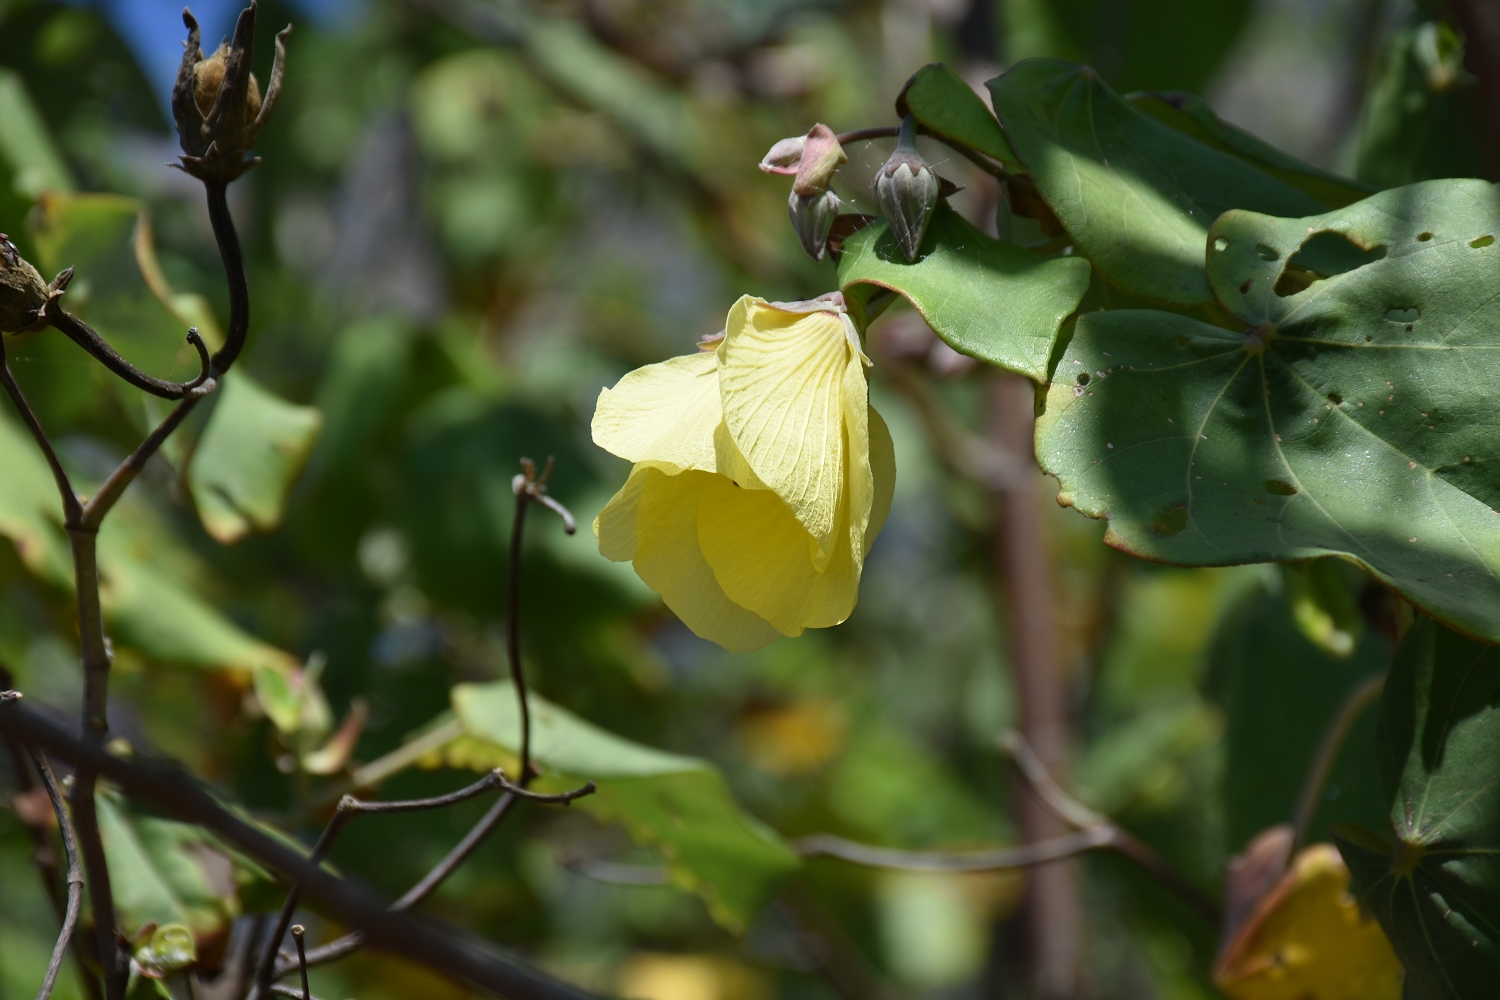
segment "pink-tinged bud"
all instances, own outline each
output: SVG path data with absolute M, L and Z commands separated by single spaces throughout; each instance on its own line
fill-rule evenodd
M 764 172 L 786 176 L 796 176 L 806 143 L 806 136 L 795 136 L 777 141 L 759 163 L 759 169 Z
M 827 192 L 835 171 L 848 159 L 832 130 L 822 124 L 815 124 L 805 137 L 803 150 L 799 162 L 793 189 L 796 194 L 806 196 Z
M 789 215 L 794 229 L 805 251 L 816 261 L 821 261 L 825 254 L 828 237 L 840 206 L 840 202 L 836 194 L 830 190 L 808 195 L 798 194 L 794 188 L 789 200 Z

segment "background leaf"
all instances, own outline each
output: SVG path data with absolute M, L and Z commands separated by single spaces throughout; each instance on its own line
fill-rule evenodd
M 908 81 L 896 101 L 897 115 L 911 114 L 919 124 L 938 137 L 952 140 L 976 150 L 1017 171 L 1023 169 L 998 122 L 984 102 L 958 73 L 941 62 L 920 68 Z
M 1057 60 L 1037 59 L 1020 63 L 987 85 L 1006 133 L 1045 200 L 1072 237 L 1077 247 L 1105 276 L 1131 294 L 1154 300 L 1192 306 L 1212 299 L 1202 268 L 1207 229 L 1221 213 L 1235 207 L 1283 215 L 1313 214 L 1322 207 L 1315 199 L 1240 159 L 1210 147 L 1166 125 L 1122 99 L 1090 69 Z
M 917 261 L 909 265 L 883 219 L 846 240 L 839 262 L 839 281 L 852 305 L 861 310 L 878 288 L 899 292 L 913 304 L 933 330 L 955 350 L 1040 381 L 1047 379 L 1047 364 L 1063 320 L 1076 308 L 1089 284 L 1089 262 L 1076 257 L 1043 258 L 1027 250 L 986 236 L 943 203 L 935 211 Z
M 1407 971 L 1409 995 L 1418 1000 L 1454 1000 L 1485 995 L 1500 975 L 1500 782 L 1494 765 L 1500 754 L 1500 649 L 1466 638 L 1423 618 L 1409 630 L 1397 655 L 1382 702 L 1378 733 L 1382 778 L 1389 804 L 1391 844 L 1346 830 L 1338 841 L 1363 904 L 1380 919 Z
M 703 896 L 716 920 L 732 929 L 743 932 L 781 880 L 799 867 L 798 857 L 769 828 L 740 810 L 733 802 L 718 770 L 704 760 L 662 752 L 615 736 L 534 695 L 530 695 L 533 757 L 546 773 L 545 786 L 559 791 L 594 779 L 599 791 L 575 803 L 601 820 L 621 823 L 636 842 L 660 852 L 668 864 L 672 882 Z M 454 712 L 468 737 L 491 744 L 509 755 L 519 753 L 520 717 L 514 686 L 505 681 L 491 684 L 456 686 L 452 693 Z M 470 766 L 487 769 L 496 763 L 470 757 Z M 463 751 L 472 756 L 472 744 Z
M 186 477 L 204 527 L 221 544 L 233 544 L 253 530 L 272 531 L 281 524 L 287 495 L 307 460 L 324 419 L 316 408 L 293 405 L 268 392 L 244 372 L 234 372 L 223 380 L 212 413 L 195 450 Z

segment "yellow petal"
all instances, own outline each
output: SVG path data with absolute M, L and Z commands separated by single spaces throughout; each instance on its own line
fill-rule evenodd
M 718 583 L 699 546 L 697 521 L 700 501 L 710 483 L 727 481 L 715 474 L 689 470 L 672 476 L 658 467 L 638 466 L 630 481 L 641 480 L 637 508 L 634 568 L 641 579 L 661 596 L 666 604 L 694 633 L 734 652 L 757 650 L 781 637 L 779 632 L 758 615 L 731 601 Z
M 772 489 L 786 504 L 815 541 L 825 560 L 835 547 L 835 531 L 845 493 L 846 418 L 845 395 L 850 389 L 849 368 L 861 364 L 848 342 L 841 316 L 828 312 L 788 313 L 748 296 L 739 300 L 729 313 L 725 338 L 717 350 L 724 421 L 736 445 L 758 478 Z M 856 370 L 863 385 L 863 371 Z
M 776 494 L 767 490 L 743 489 L 722 476 L 711 478 L 704 486 L 698 512 L 698 541 L 719 585 L 731 601 L 758 614 L 787 636 L 796 636 L 805 628 L 831 627 L 846 620 L 857 601 L 859 566 L 852 561 L 846 519 L 841 516 L 836 524 L 843 529 L 822 572 L 814 564 L 819 550 L 813 538 Z
M 882 417 L 872 408 L 868 408 L 869 460 L 872 472 L 873 488 L 873 499 L 864 538 L 864 550 L 866 554 L 881 530 L 889 514 L 893 499 L 896 471 L 894 445 L 888 428 Z
M 635 558 L 637 549 L 637 524 L 640 498 L 646 482 L 648 466 L 635 466 L 624 486 L 613 496 L 593 522 L 593 529 L 601 554 L 615 562 L 631 561 Z
M 716 354 L 709 352 L 671 358 L 665 362 L 640 368 L 624 376 L 614 388 L 601 391 L 591 426 L 595 444 L 631 462 L 653 462 L 676 470 L 695 469 L 712 472 L 716 469 L 713 433 L 722 420 Z
M 1333 845 L 1317 844 L 1300 851 L 1278 883 L 1269 891 L 1220 956 L 1215 971 L 1215 984 L 1229 1000 L 1399 1000 L 1402 994 L 1403 970 L 1377 920 L 1363 912 L 1349 892 L 1350 873 Z

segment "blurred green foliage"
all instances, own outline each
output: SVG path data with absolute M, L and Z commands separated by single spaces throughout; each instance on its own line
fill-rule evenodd
M 986 490 L 938 464 L 920 412 L 877 364 L 871 393 L 895 438 L 899 476 L 893 514 L 867 565 L 860 606 L 845 626 L 735 657 L 694 638 L 628 570 L 599 557 L 586 526 L 624 477 L 625 465 L 592 446 L 586 428 L 598 390 L 635 366 L 692 350 L 741 292 L 792 300 L 835 287 L 835 266 L 807 261 L 785 221 L 785 186 L 753 169 L 766 147 L 821 120 L 838 130 L 891 123 L 901 83 L 924 62 L 944 58 L 974 84 L 1027 55 L 1090 60 L 1117 90 L 1225 92 L 1253 66 L 1262 21 L 1300 17 L 1299 4 L 943 0 L 682 0 L 431 5 L 373 0 L 319 27 L 266 0 L 262 27 L 297 19 L 283 101 L 232 204 L 246 246 L 255 319 L 243 369 L 114 515 L 102 544 L 117 662 L 113 729 L 129 743 L 178 756 L 258 814 L 310 842 L 340 784 L 305 767 L 340 720 L 363 719 L 351 763 L 386 760 L 504 673 L 505 571 L 519 458 L 557 458 L 551 491 L 579 515 L 578 536 L 533 510 L 519 595 L 527 677 L 569 726 L 600 728 L 679 768 L 623 780 L 592 809 L 522 810 L 427 905 L 589 988 L 658 1000 L 811 1000 L 835 995 L 808 955 L 806 895 L 858 959 L 906 994 L 1015 988 L 1017 876 L 886 876 L 819 859 L 792 876 L 779 839 L 824 831 L 896 847 L 971 847 L 1012 841 L 1013 775 L 995 743 L 1016 718 L 1004 623 L 987 558 L 996 507 Z M 1046 522 L 1077 744 L 1070 784 L 1211 892 L 1229 856 L 1289 812 L 1326 721 L 1349 690 L 1391 658 L 1383 635 L 1365 628 L 1347 659 L 1330 654 L 1296 580 L 1260 569 L 1177 570 L 1136 562 L 1100 544 L 1101 525 L 1052 509 Z M 197 186 L 164 166 L 176 144 L 132 52 L 90 7 L 0 1 L 0 225 L 39 266 L 80 268 L 67 301 L 154 375 L 194 371 L 184 328 L 228 315 L 222 275 Z M 32 701 L 72 716 L 80 698 L 66 556 L 47 470 L 7 409 L 0 421 L 0 661 Z M 1482 169 L 1471 147 L 1396 143 L 1420 123 L 1442 138 L 1473 117 L 1472 93 L 1440 24 L 1420 19 L 1393 29 L 1368 82 L 1335 33 L 1326 51 L 1371 98 L 1328 117 L 1345 144 L 1317 163 L 1381 185 Z M 1215 931 L 1114 858 L 1079 861 L 1086 876 L 1088 981 L 1098 997 L 1205 997 Z M 78 482 L 90 491 L 157 413 L 51 332 L 6 343 L 13 364 Z M 333 852 L 336 865 L 398 894 L 441 858 L 485 808 L 471 802 L 443 812 L 360 818 Z M 53 936 L 21 811 L 0 807 L 0 1000 L 32 995 Z M 692 845 L 662 845 L 673 793 L 711 800 L 724 839 L 755 844 L 766 882 L 739 895 L 729 920 L 690 888 L 746 873 L 693 871 Z M 365 954 L 314 972 L 315 993 L 369 999 L 461 994 L 431 973 Z M 1371 723 L 1361 722 L 1340 757 L 1313 826 L 1379 819 Z M 929 157 L 959 185 L 951 231 L 1041 240 L 1033 221 L 998 213 L 990 179 L 957 157 Z M 384 796 L 429 795 L 457 787 L 512 742 L 485 735 L 388 779 Z M 984 428 L 988 370 L 952 368 L 917 324 L 933 396 L 969 432 Z M 223 863 L 159 876 L 151 919 L 189 920 Z M 836 188 L 855 208 L 872 209 L 865 186 L 890 144 L 856 145 Z M 240 879 L 210 907 L 217 919 L 276 904 L 238 867 Z M 1384 593 L 1340 568 L 1329 619 Z M 871 339 L 900 347 L 913 313 L 893 308 Z M 182 831 L 126 815 L 146 850 Z M 1217 137 L 1248 159 L 1270 154 L 1227 129 Z M 1349 0 L 1326 16 L 1362 25 L 1363 6 Z M 275 475 L 240 476 L 247 449 Z M 232 406 L 251 415 L 233 434 L 218 426 Z M 658 794 L 645 782 L 710 785 Z M 307 914 L 315 939 L 338 930 Z M 558 769 L 588 779 L 595 761 Z

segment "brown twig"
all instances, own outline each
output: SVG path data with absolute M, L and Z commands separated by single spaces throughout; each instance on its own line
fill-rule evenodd
M 585 1000 L 589 995 L 491 952 L 463 930 L 391 911 L 366 888 L 328 872 L 287 843 L 227 809 L 178 763 L 158 760 L 116 757 L 15 701 L 0 703 L 0 733 L 11 733 L 25 744 L 42 749 L 80 769 L 86 767 L 114 783 L 134 799 L 152 805 L 169 816 L 216 832 L 228 843 L 290 883 L 302 883 L 305 895 L 323 907 L 333 918 L 363 929 L 371 943 L 490 993 L 518 1000 Z
M 292 926 L 291 931 L 294 941 L 298 957 L 301 977 L 301 985 L 302 991 L 301 1000 L 311 1000 L 308 977 L 308 970 L 305 947 L 305 929 L 301 924 Z
M 58 824 L 67 864 L 66 876 L 67 896 L 66 911 L 43 983 L 37 994 L 36 1000 L 48 1000 L 54 987 L 78 921 L 81 906 L 84 881 L 82 868 L 79 863 L 77 841 L 72 821 L 55 775 L 45 756 L 34 750 L 29 750 L 30 757 L 51 802 Z
M 1303 782 L 1294 814 L 1292 844 L 1287 856 L 1289 862 L 1306 843 L 1327 782 L 1340 751 L 1357 721 L 1382 696 L 1386 675 L 1382 672 L 1361 681 L 1353 688 L 1329 720 Z

